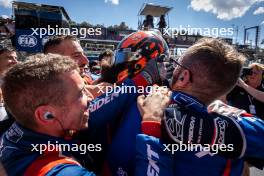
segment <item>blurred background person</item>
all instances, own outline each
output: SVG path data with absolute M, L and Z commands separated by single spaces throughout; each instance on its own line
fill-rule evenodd
M 2 79 L 3 76 L 6 71 L 12 66 L 17 63 L 17 56 L 16 51 L 12 48 L 3 47 L 1 48 L 0 46 L 0 78 Z M 1 81 L 2 83 L 2 80 Z
M 248 86 L 262 92 L 264 91 L 264 87 L 262 83 L 264 66 L 262 64 L 256 63 L 252 63 L 249 67 L 249 71 L 245 71 L 245 70 L 243 71 L 247 73 L 242 74 L 245 82 L 247 85 L 244 84 L 240 81 L 239 85 L 234 88 L 227 96 L 227 100 L 229 104 L 240 109 L 243 109 L 252 114 L 253 114 L 262 119 L 264 119 L 264 103 L 259 100 L 259 99 L 252 95 L 252 88 L 251 90 L 251 94 Z
M 124 66 L 113 66 L 112 63 L 114 55 L 114 53 L 112 50 L 108 49 L 104 50 L 99 56 L 98 61 L 99 59 L 100 73 L 100 77 L 94 82 L 98 83 L 105 82 L 113 84 L 117 81 L 117 76 L 120 71 L 124 69 Z
M 92 81 L 91 75 L 87 74 L 85 71 L 86 66 L 89 65 L 89 62 L 85 54 L 84 53 L 83 49 L 80 44 L 78 39 L 72 36 L 56 36 L 54 37 L 49 39 L 47 43 L 44 46 L 43 52 L 46 54 L 50 53 L 63 55 L 64 56 L 68 56 L 72 59 L 78 64 L 80 71 L 80 73 L 83 78 L 87 84 L 92 84 L 93 80 Z
M 102 52 L 99 56 L 98 60 L 100 61 L 100 66 L 105 63 L 110 63 L 112 59 L 113 56 L 114 58 L 114 54 L 112 50 L 108 49 L 106 49 L 106 50 Z
M 16 52 L 13 48 L 3 47 L 1 48 L 0 49 L 0 86 L 2 86 L 2 80 L 7 70 L 17 63 L 17 56 Z M 0 87 L 0 134 L 1 134 L 12 124 L 13 120 L 13 118 L 9 115 L 4 106 L 4 100 L 3 102 L 2 91 Z
M 89 70 L 92 80 L 96 80 L 100 78 L 101 76 L 101 70 L 100 61 L 98 60 L 93 60 L 89 62 Z
M 264 103 L 264 92 L 262 91 L 260 91 L 252 87 L 247 84 L 240 78 L 237 84 L 238 86 L 243 88 L 244 89 L 251 95 L 256 99 Z

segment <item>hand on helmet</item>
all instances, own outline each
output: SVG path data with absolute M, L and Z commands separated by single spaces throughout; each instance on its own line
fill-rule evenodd
M 161 85 L 161 78 L 159 72 L 159 70 L 156 59 L 153 59 L 148 62 L 143 70 L 137 75 L 133 78 L 132 79 L 138 87 L 139 86 L 149 86 L 155 84 Z

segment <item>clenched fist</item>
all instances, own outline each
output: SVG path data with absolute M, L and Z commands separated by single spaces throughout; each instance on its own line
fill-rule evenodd
M 160 122 L 162 118 L 164 109 L 169 105 L 171 93 L 168 88 L 153 86 L 153 90 L 152 93 L 151 93 L 146 96 L 142 95 L 138 97 L 137 101 L 139 110 L 142 117 L 142 121 L 155 121 Z

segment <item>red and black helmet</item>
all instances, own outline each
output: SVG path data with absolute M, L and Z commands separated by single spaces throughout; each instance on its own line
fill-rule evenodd
M 158 31 L 138 31 L 131 34 L 122 40 L 119 44 L 116 51 L 115 52 L 115 56 L 113 57 L 112 64 L 115 66 L 122 64 L 124 69 L 118 74 L 118 80 L 123 80 L 129 76 L 132 76 L 140 72 L 145 66 L 148 61 L 152 59 L 155 59 L 163 55 L 166 57 L 169 57 L 169 50 L 168 46 L 166 42 Z

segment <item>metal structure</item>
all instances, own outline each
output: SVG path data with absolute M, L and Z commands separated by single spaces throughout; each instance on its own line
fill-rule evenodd
M 245 45 L 248 43 L 246 42 L 248 37 L 248 33 L 246 33 L 250 30 L 255 29 L 256 32 L 255 37 L 255 48 L 258 48 L 258 46 L 260 35 L 260 26 L 252 26 L 254 27 L 245 28 L 244 31 L 244 45 Z
M 60 19 L 62 23 L 63 22 L 67 24 L 69 24 L 69 23 L 71 20 L 64 7 L 60 6 L 49 5 L 43 4 L 32 3 L 20 2 L 14 1 L 12 4 L 13 14 L 16 15 L 15 18 L 19 18 L 19 14 L 20 15 L 23 17 L 30 15 L 27 17 L 36 17 L 37 19 L 38 25 L 41 25 L 41 21 L 42 17 L 44 19 L 56 20 Z M 61 24 L 56 24 L 59 25 Z
M 167 17 L 167 26 L 169 26 L 169 18 L 168 14 L 172 9 L 172 7 L 171 7 L 156 5 L 149 3 L 144 3 L 138 13 L 138 29 L 142 29 L 143 25 L 142 17 L 146 18 L 149 14 L 150 15 L 153 17 L 161 17 L 163 15 Z
M 44 44 L 48 39 L 49 35 L 47 31 L 44 35 L 40 35 L 34 32 L 33 29 L 38 30 L 39 34 L 41 29 L 54 28 L 52 29 L 61 28 L 70 28 L 70 18 L 64 8 L 60 6 L 47 5 L 41 4 L 32 3 L 18 2 L 13 2 L 12 4 L 13 10 L 13 14 L 15 18 L 15 38 L 14 43 L 17 51 L 23 51 L 28 53 L 32 53 L 41 52 Z

